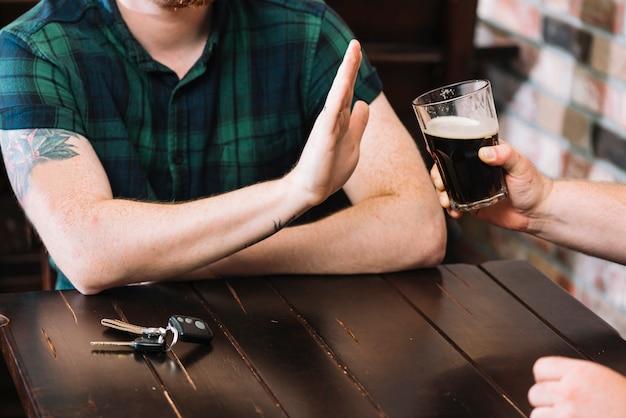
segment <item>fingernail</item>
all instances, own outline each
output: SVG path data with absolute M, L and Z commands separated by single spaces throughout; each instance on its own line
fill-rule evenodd
M 479 156 L 482 160 L 487 161 L 491 161 L 495 160 L 496 156 L 496 154 L 492 147 L 484 147 L 479 149 Z

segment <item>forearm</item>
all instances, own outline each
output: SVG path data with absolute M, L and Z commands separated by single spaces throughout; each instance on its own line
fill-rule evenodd
M 77 287 L 88 294 L 106 288 L 141 281 L 160 280 L 184 273 L 215 261 L 269 236 L 309 207 L 284 181 L 280 180 L 259 184 L 219 196 L 180 204 L 162 204 L 110 199 L 87 203 L 70 202 L 65 208 L 57 208 L 58 219 L 47 222 L 39 222 L 39 231 L 56 261 Z M 28 205 L 37 206 L 39 202 L 32 201 Z
M 619 184 L 578 181 L 559 180 L 554 182 L 550 193 L 539 214 L 532 222 L 531 229 L 537 236 L 564 246 L 595 256 L 626 264 L 626 196 L 626 185 Z
M 215 276 L 228 276 L 280 274 L 337 274 L 374 273 L 407 269 L 438 264 L 443 256 L 446 234 L 444 219 L 440 209 L 433 205 L 426 205 L 415 199 L 406 199 L 393 195 L 370 198 L 314 223 L 285 229 L 268 239 L 191 274 L 187 278 L 203 278 Z

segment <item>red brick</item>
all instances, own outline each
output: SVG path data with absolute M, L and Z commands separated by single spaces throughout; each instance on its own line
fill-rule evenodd
M 545 134 L 534 128 L 532 128 L 514 117 L 506 115 L 501 118 L 500 130 L 504 139 L 533 161 L 539 170 L 551 177 L 558 177 L 562 174 L 563 155 L 566 151 L 562 144 Z
M 565 152 L 564 156 L 562 177 L 566 178 L 581 179 L 586 179 L 589 175 L 591 168 L 592 163 L 586 158 L 580 155 L 573 152 Z
M 602 111 L 605 117 L 622 127 L 624 131 L 626 131 L 626 90 L 615 84 L 610 84 L 607 89 Z M 622 132 L 625 136 L 626 132 Z
M 591 54 L 591 65 L 594 69 L 626 82 L 626 43 L 623 41 L 618 41 L 614 38 L 598 35 L 594 37 Z
M 568 13 L 571 11 L 571 0 L 543 0 L 544 6 L 549 10 L 553 12 Z
M 558 15 L 567 14 L 574 17 L 579 18 L 581 14 L 582 2 L 585 0 L 543 0 L 543 3 L 547 11 Z
M 619 33 L 623 30 L 624 20 L 624 0 L 583 0 L 581 10 L 580 17 L 582 21 L 610 32 Z
M 537 125 L 549 132 L 559 136 L 563 136 L 570 142 L 581 149 L 590 150 L 590 130 L 591 122 L 588 116 L 569 106 L 566 107 L 563 102 L 557 100 L 541 92 L 537 92 L 535 96 L 537 100 L 537 117 L 536 121 Z
M 579 66 L 574 70 L 574 75 L 572 93 L 572 100 L 579 105 L 595 113 L 602 113 L 604 109 L 607 91 L 607 86 L 605 82 L 591 74 L 589 71 Z
M 530 72 L 530 78 L 540 85 L 544 89 L 550 92 L 554 95 L 566 101 L 570 99 L 572 92 L 572 87 L 576 65 L 575 60 L 571 57 L 562 52 L 550 47 L 543 47 L 540 52 L 536 63 Z
M 513 32 L 538 41 L 541 37 L 541 14 L 537 5 L 523 0 L 481 0 L 479 4 L 479 16 L 483 19 L 504 27 Z

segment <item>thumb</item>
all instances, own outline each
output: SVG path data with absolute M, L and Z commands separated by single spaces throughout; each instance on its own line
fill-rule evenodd
M 493 166 L 500 166 L 511 175 L 516 176 L 520 176 L 526 173 L 533 168 L 533 167 L 529 160 L 522 155 L 508 144 L 501 144 L 494 146 L 488 146 L 480 148 L 478 154 L 480 159 L 487 164 Z

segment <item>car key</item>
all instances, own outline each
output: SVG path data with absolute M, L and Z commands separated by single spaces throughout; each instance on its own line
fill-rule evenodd
M 129 347 L 136 351 L 147 352 L 166 352 L 166 346 L 165 339 L 162 337 L 154 338 L 140 337 L 132 341 L 123 342 L 111 341 L 92 341 L 89 345 L 100 347 Z M 113 350 L 113 348 L 109 348 L 109 350 Z
M 202 319 L 180 315 L 174 315 L 169 318 L 167 329 L 172 331 L 177 337 L 178 340 L 185 342 L 204 344 L 210 343 L 213 337 L 213 333 L 206 322 Z

